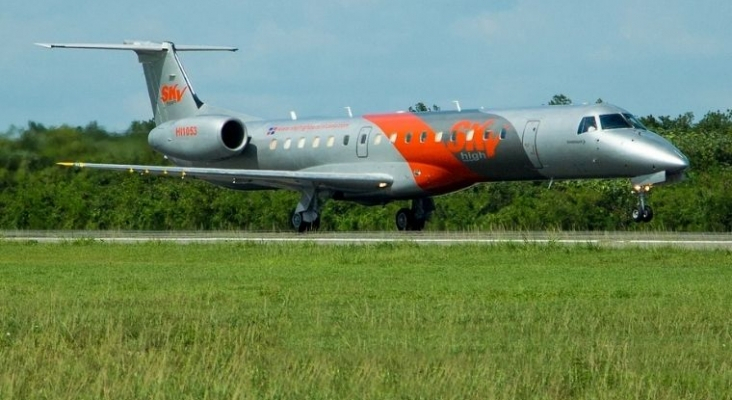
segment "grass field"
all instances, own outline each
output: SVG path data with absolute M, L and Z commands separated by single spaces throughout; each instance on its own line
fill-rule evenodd
M 0 242 L 0 399 L 204 399 L 261 398 L 272 399 L 417 399 L 566 398 L 625 399 L 732 398 L 732 251 L 696 251 L 673 249 L 611 249 L 589 245 L 571 246 L 530 244 L 423 246 L 408 243 L 355 246 L 326 246 L 310 244 L 105 244 L 82 240 L 59 244 Z

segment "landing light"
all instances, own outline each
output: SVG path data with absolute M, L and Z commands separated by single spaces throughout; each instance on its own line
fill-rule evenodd
M 378 187 L 381 188 L 386 188 L 388 185 L 388 183 L 384 182 L 382 182 L 378 184 Z
M 633 188 L 635 192 L 639 193 L 644 192 L 648 192 L 652 189 L 652 185 L 648 184 L 650 185 L 643 185 L 645 186 L 639 185 L 635 185 Z

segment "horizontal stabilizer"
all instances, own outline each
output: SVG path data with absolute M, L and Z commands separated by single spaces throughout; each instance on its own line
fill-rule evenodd
M 121 50 L 127 50 L 135 52 L 143 68 L 147 85 L 148 93 L 156 125 L 175 120 L 197 115 L 204 104 L 194 90 L 177 55 L 178 51 L 237 51 L 235 47 L 209 46 L 193 46 L 189 45 L 177 46 L 170 42 L 126 41 L 121 44 L 95 43 L 36 43 L 36 45 L 51 49 L 57 48 L 64 49 Z
M 36 43 L 36 45 L 50 49 L 57 48 L 80 49 L 125 50 L 129 50 L 147 52 L 160 52 L 168 50 L 167 42 L 161 43 L 142 41 L 126 41 L 122 44 L 83 43 Z M 234 47 L 219 46 L 173 45 L 173 48 L 177 51 L 236 51 L 239 49 Z

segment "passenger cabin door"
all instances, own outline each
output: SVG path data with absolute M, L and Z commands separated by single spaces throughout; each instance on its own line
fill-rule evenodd
M 536 144 L 537 142 L 537 137 L 540 121 L 538 120 L 529 120 L 526 125 L 523 133 L 522 140 L 523 146 L 526 153 L 534 168 L 539 169 L 544 168 L 540 160 Z
M 373 127 L 362 127 L 359 133 L 357 140 L 357 144 L 356 148 L 357 152 L 357 157 L 364 158 L 368 157 L 368 146 L 370 135 Z

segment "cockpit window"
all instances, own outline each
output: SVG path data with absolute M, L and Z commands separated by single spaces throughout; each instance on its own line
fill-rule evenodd
M 578 128 L 578 129 L 577 133 L 580 134 L 597 130 L 597 124 L 596 120 L 594 116 L 587 116 L 582 119 Z
M 629 121 L 621 114 L 608 114 L 604 115 L 600 115 L 600 122 L 603 130 L 620 129 L 631 128 L 633 127 Z
M 633 115 L 629 113 L 624 113 L 623 115 L 636 129 L 647 130 L 647 128 Z

